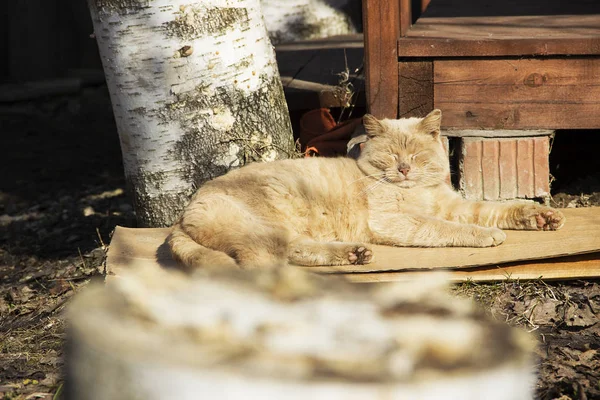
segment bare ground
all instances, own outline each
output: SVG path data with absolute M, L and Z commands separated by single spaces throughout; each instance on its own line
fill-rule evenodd
M 0 122 L 2 161 L 0 165 L 0 399 L 59 399 L 62 388 L 61 368 L 65 328 L 63 312 L 69 298 L 94 279 L 103 279 L 105 249 L 115 225 L 135 226 L 133 210 L 126 195 L 117 136 L 105 87 L 86 88 L 79 96 L 48 99 L 0 107 Z M 472 297 L 494 317 L 533 332 L 540 339 L 537 354 L 540 368 L 537 390 L 538 399 L 600 399 L 600 325 L 596 322 L 600 308 L 600 281 L 542 282 L 509 281 L 491 284 L 464 283 L 455 287 L 456 295 Z M 558 133 L 551 160 L 555 177 L 553 202 L 560 207 L 576 207 L 600 205 L 600 175 L 593 144 L 581 146 L 582 138 L 593 139 L 586 132 L 578 136 Z

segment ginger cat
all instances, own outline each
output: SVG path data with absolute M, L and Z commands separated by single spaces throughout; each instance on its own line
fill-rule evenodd
M 493 202 L 464 200 L 446 181 L 449 171 L 449 162 L 440 140 L 441 110 L 435 110 L 422 119 L 379 120 L 368 114 L 363 119 L 368 138 L 358 159 L 342 158 L 310 158 L 251 164 L 206 183 L 199 189 L 173 228 L 168 240 L 174 258 L 189 268 L 202 267 L 237 266 L 244 268 L 262 268 L 290 263 L 307 266 L 357 264 L 369 263 L 373 258 L 369 243 L 399 246 L 442 247 L 450 246 L 485 247 L 500 245 L 507 237 L 501 229 L 540 230 L 556 230 L 563 226 L 565 219 L 560 211 L 531 202 Z

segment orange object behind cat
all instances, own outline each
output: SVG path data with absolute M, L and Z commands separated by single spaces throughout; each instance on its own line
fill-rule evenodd
M 347 146 L 358 126 L 362 125 L 362 118 L 354 118 L 337 124 L 327 108 L 320 108 L 308 112 L 303 115 L 300 121 L 301 130 L 299 139 L 303 151 L 307 157 L 316 155 L 328 157 L 343 156 L 347 155 Z

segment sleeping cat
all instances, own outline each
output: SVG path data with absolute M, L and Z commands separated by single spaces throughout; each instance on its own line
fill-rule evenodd
M 451 246 L 484 247 L 500 245 L 507 237 L 501 229 L 542 230 L 556 230 L 563 226 L 565 219 L 560 211 L 531 202 L 493 202 L 464 200 L 447 182 L 449 162 L 440 140 L 441 110 L 435 110 L 422 119 L 379 120 L 367 114 L 363 120 L 368 139 L 358 159 L 344 158 L 310 158 L 251 164 L 208 182 L 199 189 L 172 230 L 168 240 L 174 258 L 189 268 L 202 267 L 238 266 L 244 268 L 262 268 L 290 263 L 308 266 L 358 264 L 370 263 L 374 255 L 368 244 L 380 244 L 398 246 L 443 247 Z

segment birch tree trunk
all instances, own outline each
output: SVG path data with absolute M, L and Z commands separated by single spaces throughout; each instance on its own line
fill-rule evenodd
M 163 0 L 88 0 L 90 11 L 107 81 L 120 138 L 125 172 L 140 226 L 168 226 L 174 221 L 197 186 L 205 181 L 252 161 L 269 161 L 289 157 L 294 150 L 291 126 L 273 50 L 262 17 L 259 0 L 205 0 L 199 1 Z
M 261 0 L 263 12 L 269 34 L 274 43 L 287 42 L 355 33 L 357 29 L 352 22 L 351 17 L 344 9 L 348 7 L 350 2 L 357 2 L 353 0 Z

